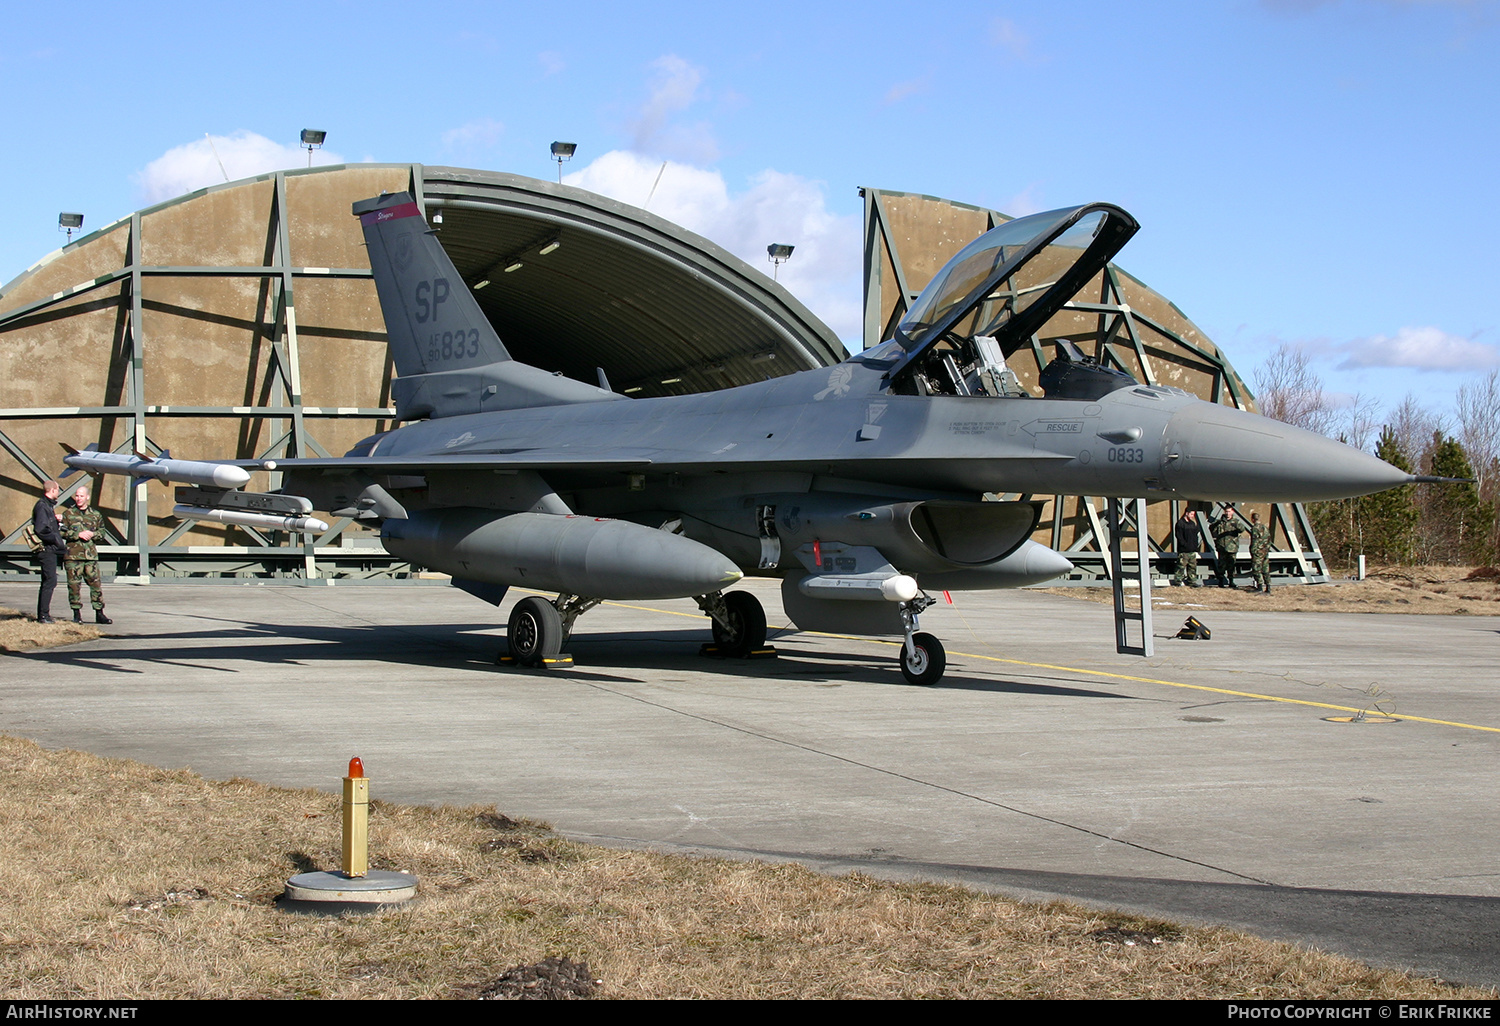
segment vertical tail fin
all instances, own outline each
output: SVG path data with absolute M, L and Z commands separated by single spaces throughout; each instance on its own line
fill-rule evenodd
M 360 218 L 397 372 L 401 377 L 478 367 L 510 359 L 508 352 L 422 215 L 410 193 L 401 192 L 354 203 L 353 213 Z
M 401 192 L 354 203 L 352 212 L 360 218 L 397 375 L 392 387 L 399 420 L 434 418 L 499 410 L 624 398 L 606 390 L 564 378 L 513 360 L 409 193 Z

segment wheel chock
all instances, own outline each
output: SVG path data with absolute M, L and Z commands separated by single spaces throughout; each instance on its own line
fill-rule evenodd
M 733 653 L 713 643 L 705 643 L 700 647 L 699 656 L 722 659 L 737 658 Z M 763 646 L 737 657 L 745 659 L 773 659 L 778 657 L 777 650 L 771 646 Z
M 573 657 L 569 654 L 561 654 L 553 657 L 544 657 L 539 664 L 539 668 L 551 670 L 571 668 L 574 664 Z M 516 658 L 508 653 L 502 653 L 495 658 L 495 665 L 510 667 L 516 667 L 521 665 Z

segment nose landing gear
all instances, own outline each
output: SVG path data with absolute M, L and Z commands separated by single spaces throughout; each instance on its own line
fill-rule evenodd
M 910 684 L 925 686 L 936 684 L 943 677 L 946 667 L 946 653 L 940 641 L 931 634 L 917 631 L 919 613 L 936 602 L 922 593 L 915 598 L 901 603 L 900 610 L 905 632 L 905 638 L 900 658 L 901 673 Z

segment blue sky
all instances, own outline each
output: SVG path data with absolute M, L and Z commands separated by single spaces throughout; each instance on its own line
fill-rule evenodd
M 1432 410 L 1450 410 L 1455 388 L 1500 364 L 1497 247 L 1472 225 L 1495 190 L 1500 131 L 1500 3 L 1495 0 L 1244 0 L 1126 3 L 619 4 L 521 5 L 453 1 L 418 15 L 409 4 L 30 4 L 9 12 L 0 57 L 11 157 L 0 169 L 10 201 L 0 213 L 0 281 L 8 281 L 57 245 L 56 212 L 83 210 L 90 230 L 173 193 L 223 180 L 203 137 L 211 136 L 232 177 L 306 163 L 294 144 L 303 126 L 329 130 L 324 160 L 418 161 L 554 176 L 546 147 L 556 138 L 580 143 L 568 180 L 640 204 L 666 162 L 650 206 L 760 265 L 771 240 L 799 246 L 781 279 L 855 347 L 859 339 L 860 185 L 927 193 L 1022 213 L 1099 199 L 1123 204 L 1144 225 L 1118 262 L 1171 299 L 1223 346 L 1246 377 L 1282 342 L 1305 347 L 1331 393 L 1371 393 L 1389 410 L 1410 391 Z

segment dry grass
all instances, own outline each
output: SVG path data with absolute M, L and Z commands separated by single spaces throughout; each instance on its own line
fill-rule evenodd
M 1464 579 L 1475 570 L 1469 567 L 1428 566 L 1372 569 L 1364 582 L 1341 580 L 1329 585 L 1302 586 L 1298 585 L 1274 586 L 1270 594 L 1205 586 L 1195 589 L 1179 587 L 1152 588 L 1153 608 L 1298 612 L 1335 612 L 1500 615 L 1500 582 L 1492 578 Z M 1039 590 L 1082 600 L 1110 604 L 1113 596 L 1109 588 L 1066 587 Z
M 886 883 L 859 876 L 829 878 L 797 866 L 743 863 L 587 847 L 481 808 L 429 808 L 374 804 L 370 833 L 377 867 L 415 872 L 422 880 L 418 899 L 405 908 L 355 918 L 290 915 L 272 904 L 287 877 L 306 868 L 336 866 L 337 798 L 320 792 L 274 789 L 244 780 L 221 781 L 73 752 L 49 752 L 28 741 L 0 737 L 0 994 L 11 999 L 212 997 L 436 998 L 470 996 L 508 969 L 558 955 L 587 962 L 608 997 L 833 997 L 1494 998 L 1490 991 L 1464 990 L 1218 929 L 1183 928 L 1059 904 L 1034 906 L 952 887 Z
M 71 616 L 71 612 L 64 612 L 56 624 L 40 624 L 31 616 L 10 608 L 0 607 L 0 652 L 12 653 L 34 648 L 62 645 L 95 639 L 103 635 L 101 631 L 95 624 L 78 624 L 64 618 Z

